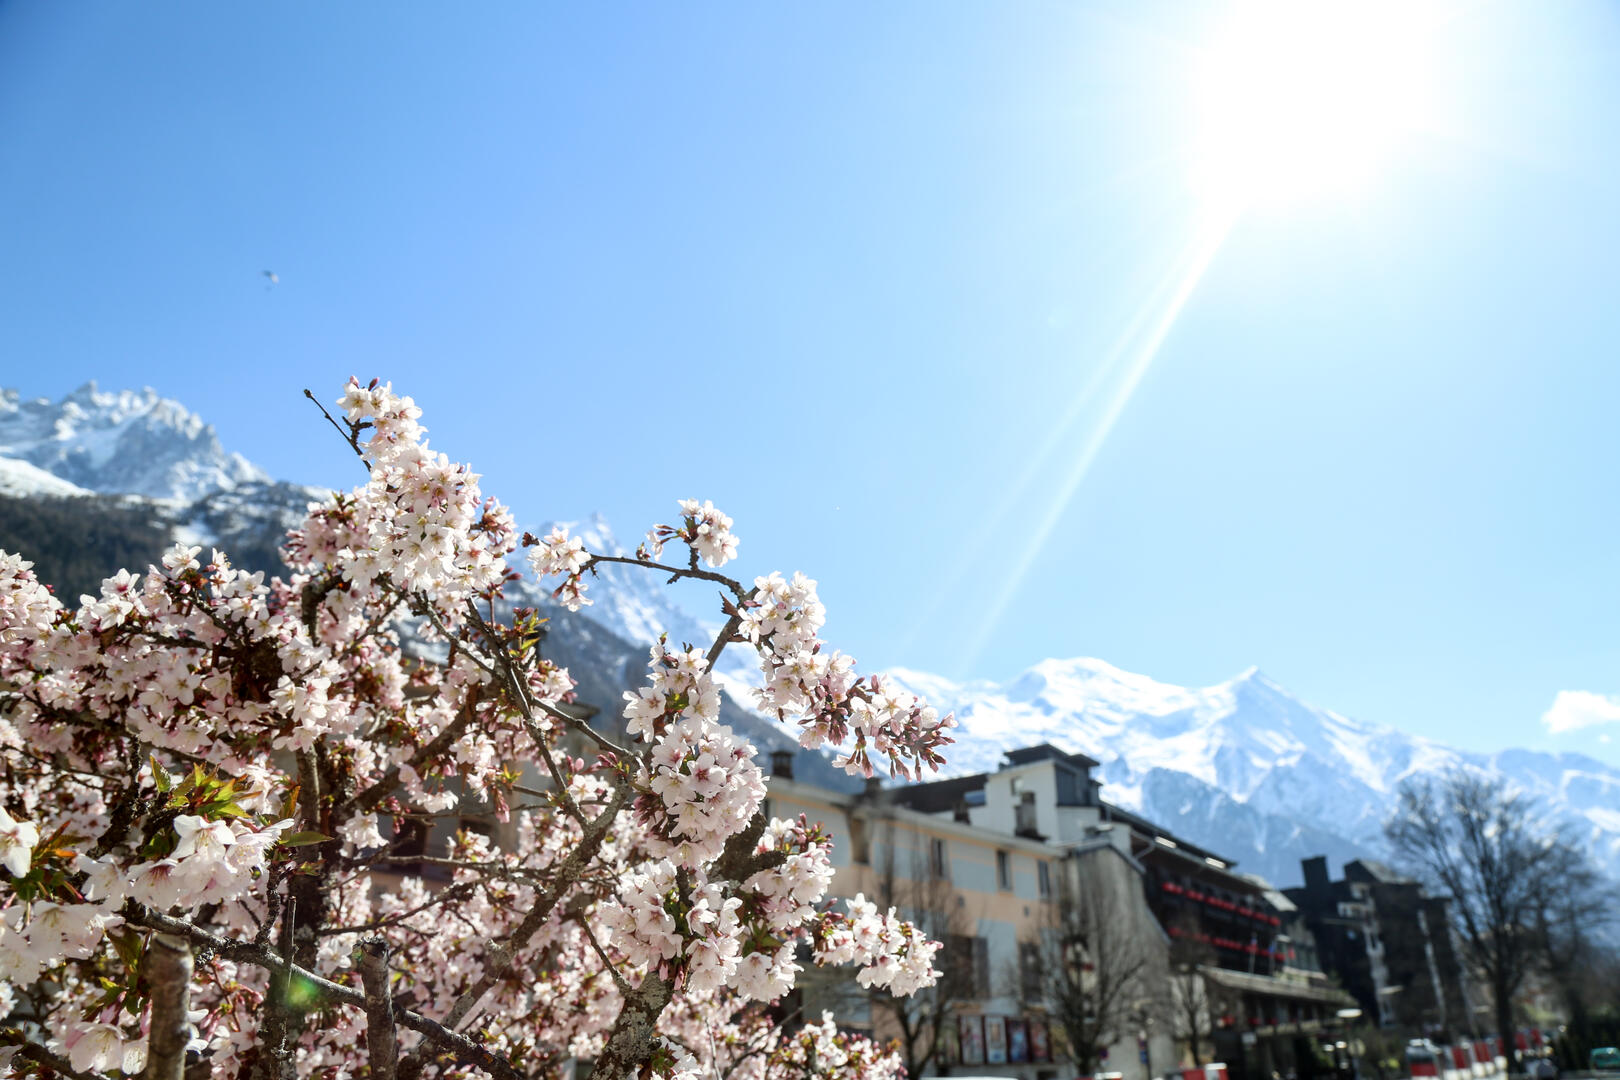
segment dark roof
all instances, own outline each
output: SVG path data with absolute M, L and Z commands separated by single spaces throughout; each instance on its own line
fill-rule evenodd
M 1214 858 L 1222 862 L 1229 871 L 1236 866 L 1236 861 L 1227 858 L 1193 843 L 1138 815 L 1107 802 L 1103 802 L 1102 806 L 1109 820 L 1117 821 L 1130 825 L 1133 829 L 1150 837 L 1162 836 L 1172 841 L 1177 845 L 1177 849 L 1200 858 Z
M 1050 759 L 1061 760 L 1087 769 L 1098 766 L 1099 762 L 1083 754 L 1066 752 L 1050 743 L 1043 743 L 1035 746 L 1006 751 L 1004 755 L 1010 765 L 1017 766 Z
M 936 813 L 952 811 L 964 800 L 969 792 L 983 790 L 989 774 L 979 773 L 973 775 L 929 782 L 903 785 L 885 791 L 885 795 L 894 803 L 924 813 Z
M 1345 879 L 1350 880 L 1359 880 L 1383 884 L 1416 884 L 1415 880 L 1402 874 L 1380 861 L 1368 859 L 1357 859 L 1345 864 Z

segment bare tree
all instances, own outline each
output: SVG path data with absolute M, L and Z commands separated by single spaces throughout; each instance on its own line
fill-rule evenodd
M 1133 902 L 1132 890 L 1140 887 L 1133 874 L 1114 874 L 1098 860 L 1086 860 L 1067 867 L 1076 872 L 1060 874 L 1058 895 L 1037 927 L 1038 940 L 1025 943 L 1022 987 L 1025 1000 L 1044 1005 L 1057 1022 L 1077 1073 L 1093 1073 L 1102 1050 L 1133 1030 L 1148 1002 L 1156 1002 L 1157 976 L 1162 976 L 1163 942 L 1143 921 L 1143 905 Z
M 1386 825 L 1386 835 L 1399 857 L 1430 887 L 1449 897 L 1468 959 L 1491 986 L 1497 1027 L 1512 1072 L 1519 1067 L 1513 1037 L 1512 1002 L 1529 975 L 1545 962 L 1545 932 L 1550 920 L 1556 920 L 1557 898 L 1574 866 L 1568 849 L 1551 830 L 1538 829 L 1530 800 L 1509 790 L 1504 782 L 1457 770 L 1440 781 L 1414 780 L 1401 787 L 1397 811 Z
M 1225 993 L 1205 976 L 1204 971 L 1217 965 L 1217 955 L 1212 945 L 1198 941 L 1199 922 L 1190 914 L 1182 914 L 1170 927 L 1172 939 L 1169 954 L 1171 994 L 1170 1005 L 1177 1029 L 1186 1035 L 1194 1067 L 1201 1066 L 1205 1061 L 1202 1050 L 1206 1039 L 1212 1041 L 1217 1016 L 1226 1006 Z M 1211 1058 L 1214 1052 L 1211 1041 Z
M 1537 934 L 1546 973 L 1562 998 L 1572 1027 L 1583 1032 L 1588 1026 L 1591 1003 L 1601 999 L 1599 984 L 1605 952 L 1603 946 L 1604 932 L 1614 921 L 1612 887 L 1591 864 L 1585 854 L 1569 844 L 1558 844 L 1550 854 L 1550 864 L 1545 877 L 1552 887 L 1537 914 Z
M 894 820 L 880 815 L 868 819 L 859 827 L 869 832 L 880 825 L 884 837 L 880 857 L 874 865 L 876 899 L 880 907 L 895 907 L 930 939 L 944 943 L 939 968 L 942 974 L 935 985 L 903 998 L 881 991 L 870 995 L 871 1008 L 892 1018 L 908 1076 L 919 1077 L 940 1056 L 947 1028 L 953 1023 L 958 1003 L 989 996 L 988 975 L 983 948 L 976 949 L 977 913 L 968 911 L 959 892 L 950 881 L 947 867 L 934 867 L 921 849 L 898 850 Z

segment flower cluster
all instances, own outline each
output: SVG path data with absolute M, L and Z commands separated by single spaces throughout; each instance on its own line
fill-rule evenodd
M 703 995 L 727 986 L 744 1000 L 773 1001 L 791 990 L 799 969 L 794 956 L 799 938 L 814 938 L 825 915 L 816 908 L 833 877 L 828 836 L 803 821 L 770 821 L 753 854 L 765 865 L 741 882 L 704 880 L 701 871 L 686 871 L 665 859 L 629 876 L 620 894 L 602 907 L 603 925 L 610 930 L 612 944 L 628 963 L 672 977 L 687 994 Z
M 661 644 L 652 648 L 650 682 L 637 693 L 625 693 L 627 730 L 652 747 L 639 782 L 648 792 L 637 804 L 655 842 L 664 841 L 654 849 L 690 867 L 717 857 L 739 822 L 747 822 L 765 797 L 764 777 L 753 760 L 753 748 L 718 721 L 720 694 L 709 671 L 707 658 L 696 649 L 674 652 Z
M 271 849 L 295 823 L 289 818 L 255 828 L 243 821 L 207 820 L 196 814 L 175 816 L 172 827 L 179 841 L 167 857 L 133 865 L 126 881 L 110 886 L 155 909 L 164 910 L 177 906 L 190 908 L 236 900 L 250 891 L 264 874 Z
M 457 624 L 467 599 L 497 590 L 508 578 L 505 556 L 517 545 L 510 513 L 500 503 L 482 498 L 476 473 L 429 448 L 412 398 L 395 395 L 389 383 L 364 386 L 351 379 L 340 402 L 351 428 L 371 431 L 361 453 L 371 469 L 369 482 L 348 500 L 338 500 L 289 547 L 295 568 L 309 567 L 318 561 L 333 563 L 344 579 L 362 588 L 381 578 L 403 592 L 426 596 L 446 624 Z
M 693 566 L 700 559 L 715 569 L 722 566 L 737 556 L 738 540 L 732 530 L 732 519 L 714 507 L 713 502 L 688 499 L 679 502 L 683 517 L 680 526 L 660 524 L 649 530 L 646 540 L 637 550 L 638 559 L 651 561 L 661 557 L 666 544 L 677 539 L 689 547 Z
M 926 939 L 910 924 L 898 918 L 893 908 L 884 914 L 860 893 L 846 901 L 847 914 L 829 913 L 817 929 L 816 958 L 819 963 L 862 964 L 856 978 L 862 986 L 884 988 L 901 997 L 934 982 L 940 974 L 931 966 L 941 943 Z
M 839 1032 L 831 1014 L 823 1012 L 820 1024 L 807 1024 L 780 1045 L 770 1058 L 766 1067 L 766 1080 L 815 1077 L 819 1080 L 902 1080 L 906 1072 L 894 1047 L 880 1047 L 868 1037 Z
M 557 526 L 544 538 L 538 540 L 525 536 L 525 544 L 533 542 L 533 548 L 528 557 L 531 568 L 540 577 L 563 575 L 564 581 L 553 590 L 552 598 L 572 612 L 592 603 L 586 595 L 586 585 L 583 580 L 583 572 L 589 560 L 589 555 L 581 538 L 569 535 L 563 527 Z
M 790 581 L 775 573 L 755 580 L 754 588 L 741 612 L 741 636 L 759 651 L 765 684 L 758 692 L 760 706 L 784 719 L 793 718 L 802 726 L 801 744 L 812 749 L 828 743 L 849 749 L 839 763 L 849 771 L 873 775 L 872 751 L 884 755 L 894 774 L 919 778 L 924 767 L 934 769 L 943 761 L 939 748 L 953 740 L 947 734 L 955 719 L 941 716 L 914 695 L 889 689 L 878 679 L 858 676 L 853 658 L 824 648 L 818 633 L 826 617 L 813 580 L 797 572 Z

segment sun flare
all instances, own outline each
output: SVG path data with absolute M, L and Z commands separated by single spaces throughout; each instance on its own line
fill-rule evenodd
M 1353 194 L 1377 178 L 1414 124 L 1430 96 L 1424 83 L 1428 13 L 1420 3 L 1400 4 L 1367 0 L 1357 3 L 1261 0 L 1240 8 L 1202 57 L 1192 85 L 1199 118 L 1194 181 L 1202 196 L 1231 207 Z

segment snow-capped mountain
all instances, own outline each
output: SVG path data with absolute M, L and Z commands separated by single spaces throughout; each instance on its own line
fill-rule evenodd
M 1093 659 L 1043 660 L 1006 685 L 955 682 L 915 670 L 890 675 L 960 719 L 957 742 L 948 752 L 950 773 L 994 770 L 1006 750 L 1047 741 L 1098 758 L 1106 796 L 1284 886 L 1300 881 L 1299 858 L 1324 853 L 1331 863 L 1384 852 L 1380 827 L 1402 779 L 1463 766 L 1505 777 L 1563 820 L 1611 875 L 1620 879 L 1620 771 L 1586 757 L 1515 750 L 1489 755 L 1470 753 L 1305 703 L 1253 668 L 1220 685 L 1198 689 L 1164 684 Z M 238 454 L 224 452 L 213 429 L 180 405 L 149 390 L 103 393 L 90 384 L 55 403 L 0 390 L 0 547 L 22 551 L 66 595 L 77 595 L 122 565 L 144 566 L 175 540 L 220 546 L 241 566 L 281 572 L 276 548 L 323 490 L 276 482 Z M 582 701 L 616 713 L 621 694 L 644 678 L 647 645 L 666 631 L 673 643 L 709 644 L 720 618 L 711 588 L 671 592 L 660 575 L 632 566 L 602 565 L 589 588 L 593 604 L 577 614 L 557 609 L 533 581 L 518 582 L 514 602 L 545 607 L 552 619 L 545 649 L 576 676 Z M 746 710 L 752 666 L 744 650 L 728 649 L 719 672 L 728 689 L 725 717 L 763 748 L 792 746 L 792 731 Z M 800 779 L 846 789 L 860 784 L 807 751 L 797 763 Z M 626 553 L 601 517 L 571 526 L 594 551 Z
M 962 726 L 949 756 L 951 772 L 993 771 L 1005 750 L 1046 742 L 1099 759 L 1104 796 L 1237 861 L 1241 867 L 1285 886 L 1300 882 L 1299 858 L 1326 853 L 1332 862 L 1364 855 L 1385 855 L 1381 826 L 1402 780 L 1463 767 L 1503 776 L 1564 822 L 1611 875 L 1620 876 L 1620 771 L 1581 755 L 1512 750 L 1493 755 L 1471 753 L 1304 703 L 1255 668 L 1213 687 L 1193 689 L 1162 683 L 1094 659 L 1044 660 L 1005 686 L 984 682 L 962 684 L 914 671 L 896 671 L 890 675 L 939 708 L 954 710 Z
M 91 381 L 56 403 L 44 398 L 23 401 L 15 390 L 0 390 L 0 456 L 29 464 L 79 488 L 102 493 L 135 494 L 188 501 L 249 482 L 270 483 L 270 476 L 238 454 L 223 451 L 214 429 L 177 402 L 161 397 L 154 390 L 102 392 Z M 9 464 L 3 472 L 14 477 L 21 472 Z M 39 493 L 72 494 L 61 490 Z
M 14 496 L 42 496 L 61 497 L 86 495 L 90 492 L 26 461 L 7 457 L 0 457 L 0 494 Z

